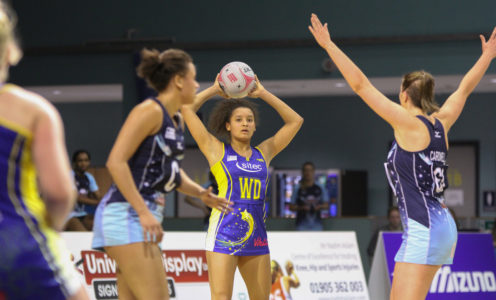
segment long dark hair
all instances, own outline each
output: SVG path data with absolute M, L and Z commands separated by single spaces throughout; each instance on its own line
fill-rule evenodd
M 418 71 L 411 72 L 403 76 L 402 91 L 406 91 L 415 106 L 422 109 L 422 111 L 429 114 L 435 112 L 439 111 L 439 106 L 436 102 L 434 98 L 434 79 L 432 75 L 422 70 Z
M 254 103 L 245 99 L 226 99 L 219 102 L 214 108 L 211 114 L 209 119 L 208 126 L 210 130 L 213 134 L 219 138 L 230 142 L 231 138 L 230 132 L 226 128 L 226 123 L 230 122 L 231 117 L 234 110 L 241 107 L 245 107 L 249 109 L 253 112 L 255 124 L 258 124 L 259 118 L 257 107 L 258 106 Z

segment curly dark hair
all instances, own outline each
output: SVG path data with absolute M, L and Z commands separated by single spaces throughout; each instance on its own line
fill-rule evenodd
M 146 80 L 147 84 L 156 91 L 159 92 L 163 91 L 168 85 L 171 79 L 178 74 L 182 76 L 185 75 L 188 69 L 188 64 L 193 62 L 191 56 L 184 51 L 179 49 L 169 49 L 160 53 L 158 50 L 154 49 L 150 50 L 144 48 L 141 52 L 141 62 L 137 68 L 137 72 L 138 76 Z
M 230 122 L 231 117 L 234 110 L 238 108 L 243 107 L 250 109 L 253 113 L 254 117 L 255 125 L 257 125 L 259 121 L 259 115 L 257 105 L 251 101 L 244 99 L 226 99 L 219 102 L 214 108 L 211 114 L 209 119 L 208 126 L 210 130 L 214 135 L 220 139 L 230 142 L 231 138 L 230 132 L 226 128 L 226 123 Z

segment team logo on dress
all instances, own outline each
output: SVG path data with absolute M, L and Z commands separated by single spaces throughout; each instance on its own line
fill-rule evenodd
M 165 138 L 168 139 L 175 140 L 176 138 L 176 133 L 175 129 L 171 127 L 167 127 L 166 129 Z
M 237 156 L 235 155 L 228 155 L 227 159 L 228 163 L 230 161 L 237 161 Z
M 247 162 L 242 162 L 241 165 L 238 161 L 236 164 L 236 166 L 237 168 L 244 171 L 249 172 L 258 172 L 262 170 L 262 166 L 258 164 L 255 164 Z

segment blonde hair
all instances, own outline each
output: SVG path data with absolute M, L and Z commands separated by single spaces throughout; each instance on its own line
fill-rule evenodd
M 0 0 L 0 81 L 6 81 L 8 74 L 8 67 L 15 65 L 19 62 L 22 56 L 22 52 L 19 47 L 14 32 L 17 18 L 13 10 L 4 2 Z M 2 64 L 6 63 L 6 65 Z

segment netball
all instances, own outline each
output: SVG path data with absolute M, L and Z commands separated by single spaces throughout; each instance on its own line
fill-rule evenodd
M 256 83 L 255 75 L 251 67 L 245 63 L 236 61 L 227 64 L 221 69 L 220 74 L 218 81 L 225 94 L 233 98 L 241 98 L 246 96 L 252 90 Z

